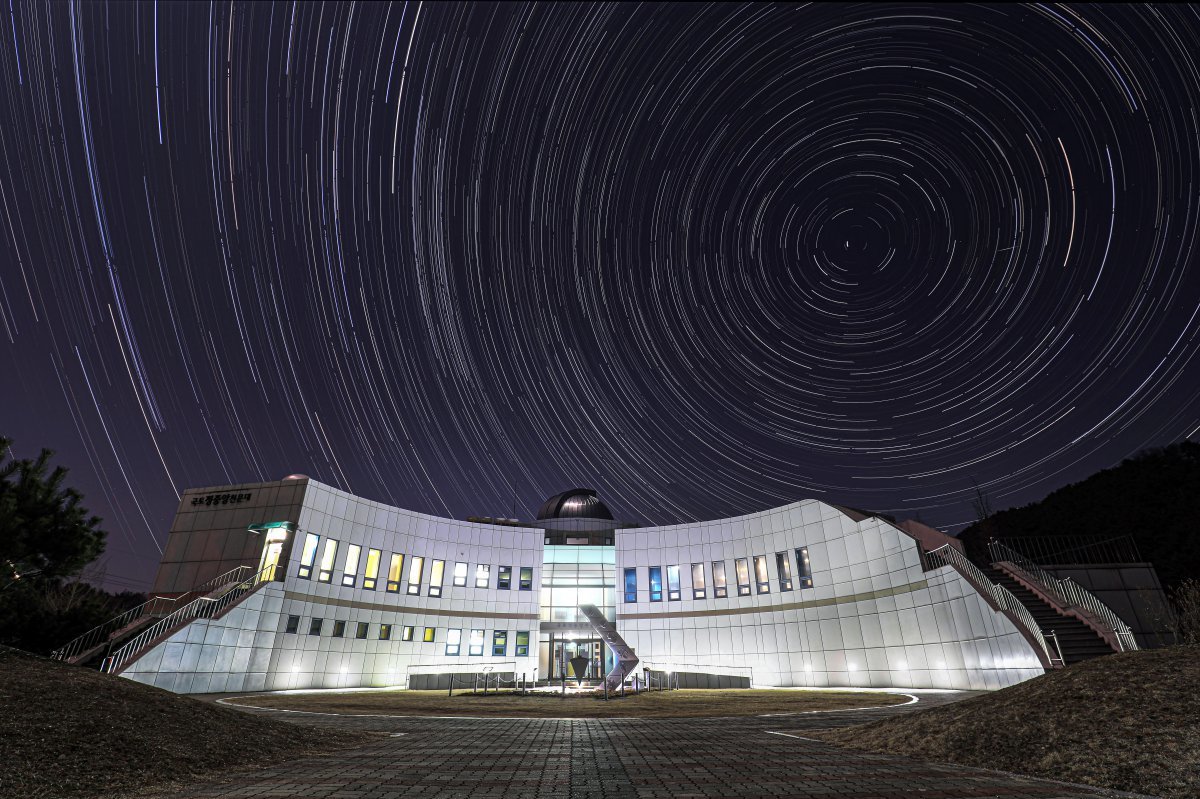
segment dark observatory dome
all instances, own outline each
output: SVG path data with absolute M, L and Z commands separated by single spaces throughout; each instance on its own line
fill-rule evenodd
M 551 497 L 544 502 L 537 514 L 537 520 L 556 519 L 592 519 L 613 520 L 613 516 L 605 504 L 598 499 L 595 490 L 586 488 L 574 488 Z

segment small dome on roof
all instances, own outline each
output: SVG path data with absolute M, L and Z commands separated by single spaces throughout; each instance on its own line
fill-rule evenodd
M 571 518 L 613 520 L 613 516 L 605 504 L 597 498 L 596 491 L 588 488 L 574 488 L 551 497 L 544 502 L 537 514 L 538 520 Z

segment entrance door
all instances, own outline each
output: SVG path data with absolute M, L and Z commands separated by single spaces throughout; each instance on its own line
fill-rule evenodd
M 259 565 L 260 581 L 269 581 L 281 578 L 278 567 L 281 559 L 284 542 L 287 536 L 286 532 L 281 530 L 268 531 Z
M 551 673 L 555 679 L 565 676 L 569 679 L 600 679 L 603 675 L 603 645 L 599 639 L 587 639 L 579 640 L 557 639 L 552 641 L 553 660 Z M 584 675 L 576 675 L 570 661 L 576 657 L 586 657 L 590 663 Z

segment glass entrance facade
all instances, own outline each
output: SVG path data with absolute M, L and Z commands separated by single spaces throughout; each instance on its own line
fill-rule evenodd
M 578 607 L 583 604 L 595 605 L 609 621 L 615 621 L 616 605 L 616 547 L 605 545 L 545 545 L 541 578 L 540 607 L 539 676 L 544 679 L 576 678 L 569 665 L 570 659 L 577 656 L 587 657 L 591 663 L 586 679 L 598 679 L 613 667 L 612 655 L 594 633 Z

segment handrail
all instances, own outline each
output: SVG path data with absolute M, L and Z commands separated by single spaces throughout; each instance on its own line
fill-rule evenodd
M 144 617 L 161 615 L 167 612 L 181 600 L 187 598 L 189 602 L 198 594 L 208 593 L 209 590 L 236 580 L 245 571 L 249 571 L 252 567 L 242 565 L 228 571 L 176 597 L 166 597 L 155 595 L 145 602 L 87 631 L 51 653 L 52 659 L 68 661 L 107 640 L 113 633 L 126 627 Z
M 1102 626 L 1107 627 L 1116 643 L 1119 651 L 1133 651 L 1139 649 L 1131 629 L 1113 611 L 1094 595 L 1070 578 L 1058 578 L 1025 556 L 993 538 L 988 545 L 992 562 L 1009 562 L 1013 564 L 1049 593 L 1065 605 L 1067 609 L 1082 609 L 1090 613 Z
M 213 598 L 204 596 L 198 597 L 140 633 L 104 660 L 100 671 L 107 673 L 115 673 L 148 645 L 167 633 L 175 630 L 196 618 L 215 618 L 236 601 L 257 588 L 259 584 L 274 580 L 278 565 L 268 565 L 251 577 L 235 585 L 219 597 Z
M 925 554 L 931 564 L 940 559 L 944 565 L 950 565 L 961 573 L 980 590 L 985 591 L 996 606 L 1010 614 L 1029 634 L 1041 647 L 1048 663 L 1053 664 L 1054 658 L 1039 626 L 1028 609 L 1005 587 L 994 583 L 972 562 L 961 552 L 949 543 Z

